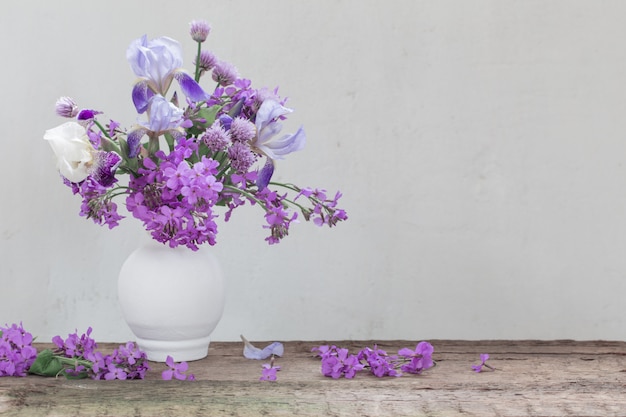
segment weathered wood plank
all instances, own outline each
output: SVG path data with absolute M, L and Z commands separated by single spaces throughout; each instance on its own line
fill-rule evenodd
M 261 362 L 246 360 L 241 355 L 242 346 L 238 343 L 212 343 L 208 359 L 189 363 L 198 380 L 197 382 L 160 381 L 161 364 L 155 364 L 145 381 L 70 381 L 38 377 L 16 378 L 0 378 L 0 416 L 86 416 L 252 416 L 264 415 L 313 416 L 430 416 L 434 415 L 501 416 L 626 416 L 626 342 L 523 341 L 430 341 L 435 347 L 436 368 L 420 376 L 378 379 L 372 376 L 360 375 L 354 380 L 333 380 L 322 376 L 319 370 L 320 362 L 310 354 L 310 348 L 322 342 L 290 342 L 285 344 L 285 356 L 277 361 L 282 367 L 277 383 L 258 382 Z M 475 374 L 469 366 L 478 361 L 478 353 L 491 353 L 490 363 L 499 370 Z M 392 341 L 379 343 L 380 347 L 393 351 L 406 346 L 413 346 L 415 342 Z M 356 350 L 373 342 L 332 342 Z

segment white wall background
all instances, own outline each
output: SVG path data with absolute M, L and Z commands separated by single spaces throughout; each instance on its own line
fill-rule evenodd
M 308 134 L 307 149 L 280 163 L 277 176 L 297 183 L 342 190 L 350 220 L 332 231 L 300 223 L 280 246 L 266 246 L 261 213 L 249 207 L 235 214 L 234 221 L 221 227 L 216 251 L 227 276 L 227 305 L 214 340 L 236 340 L 241 332 L 253 340 L 332 339 L 533 338 L 626 339 L 626 53 L 626 2 L 589 0 L 395 1 L 385 3 L 375 0 L 265 1 L 118 1 L 27 1 L 2 3 L 0 12 L 2 149 L 0 223 L 0 323 L 21 322 L 42 340 L 93 326 L 97 341 L 124 341 L 133 337 L 121 318 L 116 296 L 117 273 L 124 259 L 145 236 L 133 218 L 112 232 L 78 216 L 79 200 L 58 179 L 51 150 L 42 139 L 43 131 L 62 122 L 54 113 L 54 101 L 61 95 L 73 96 L 81 106 L 98 109 L 128 125 L 136 117 L 129 97 L 133 76 L 124 58 L 128 42 L 141 35 L 174 37 L 183 43 L 190 69 L 194 45 L 186 34 L 191 19 L 207 19 L 214 28 L 207 44 L 220 57 L 234 63 L 258 87 L 279 85 L 295 110 L 288 127 L 304 124 Z

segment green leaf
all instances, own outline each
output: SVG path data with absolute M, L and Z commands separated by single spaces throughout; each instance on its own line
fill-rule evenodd
M 212 125 L 215 120 L 216 116 L 218 112 L 221 108 L 220 106 L 211 106 L 213 107 L 203 108 L 198 111 L 198 117 L 206 120 L 204 124 L 200 124 L 202 127 L 207 128 Z
M 165 133 L 164 135 L 165 139 L 171 153 L 174 149 L 175 145 L 175 141 L 174 137 L 170 134 L 169 133 Z
M 28 372 L 32 374 L 51 377 L 55 377 L 62 371 L 64 367 L 60 359 L 54 355 L 51 349 L 45 349 L 38 354 L 36 359 L 31 366 Z
M 115 152 L 119 154 L 120 154 L 120 149 L 117 144 L 107 137 L 102 137 L 100 142 L 103 150 L 109 152 Z
M 64 373 L 66 379 L 71 380 L 73 380 L 84 379 L 88 377 L 88 374 L 86 370 L 75 375 L 67 373 Z
M 138 162 L 137 158 L 128 158 L 129 151 L 129 147 L 126 140 L 123 138 L 119 138 L 118 143 L 119 141 L 121 154 L 124 162 L 124 168 L 131 172 L 136 172 L 138 168 Z
M 118 141 L 120 145 L 120 150 L 122 158 L 124 158 L 124 160 L 127 160 L 128 158 L 129 151 L 129 147 L 126 140 L 125 139 L 120 137 L 118 140 Z
M 211 107 L 206 108 L 201 108 L 193 118 L 197 118 L 204 119 L 204 122 L 200 122 L 196 121 L 187 131 L 193 135 L 193 136 L 197 136 L 203 133 L 206 129 L 212 125 L 216 118 L 217 113 L 222 107 L 216 105 Z

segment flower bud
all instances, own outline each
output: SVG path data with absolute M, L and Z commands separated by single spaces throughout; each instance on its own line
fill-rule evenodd
M 78 113 L 78 109 L 77 105 L 73 99 L 69 97 L 60 97 L 57 101 L 55 105 L 56 114 L 62 117 L 71 118 L 75 117 Z
M 233 65 L 229 63 L 224 61 L 219 61 L 216 65 L 213 70 L 212 77 L 214 81 L 225 87 L 232 84 L 236 80 L 238 76 L 237 69 Z
M 214 68 L 217 62 L 216 56 L 210 51 L 202 50 L 200 53 L 199 61 L 198 65 L 202 73 L 207 72 Z M 194 57 L 194 65 L 196 65 L 196 60 Z
M 209 24 L 205 21 L 192 21 L 190 24 L 190 34 L 193 40 L 200 43 L 204 42 L 207 38 L 210 32 L 210 28 Z

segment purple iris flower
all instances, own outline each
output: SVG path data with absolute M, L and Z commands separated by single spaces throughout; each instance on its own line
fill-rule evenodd
M 270 181 L 274 171 L 274 165 L 272 160 L 268 159 L 261 170 L 259 171 L 258 176 L 256 182 L 257 187 L 261 191 L 266 188 Z
M 303 127 L 300 127 L 295 134 L 288 134 L 276 139 L 273 138 L 282 130 L 282 124 L 277 121 L 280 117 L 292 112 L 293 110 L 284 107 L 274 100 L 265 100 L 259 109 L 256 115 L 255 124 L 258 132 L 257 136 L 252 142 L 252 146 L 272 160 L 280 159 L 284 159 L 284 155 L 303 149 L 306 141 L 306 136 Z
M 96 155 L 95 159 L 96 163 L 94 164 L 92 173 L 91 174 L 92 178 L 104 187 L 109 187 L 117 181 L 115 174 L 117 169 L 122 162 L 122 158 L 115 152 L 109 152 L 99 151 Z
M 245 358 L 250 359 L 256 359 L 258 360 L 265 359 L 271 356 L 282 356 L 284 353 L 284 347 L 282 343 L 278 342 L 274 342 L 261 349 L 257 347 L 252 344 L 242 335 L 240 337 L 244 343 L 244 347 L 243 354 Z
M 153 132 L 159 133 L 177 129 L 183 121 L 183 111 L 172 103 L 168 101 L 161 95 L 156 95 L 150 99 L 148 106 L 148 122 L 143 124 L 148 129 Z
M 162 37 L 150 40 L 144 35 L 131 43 L 126 52 L 127 59 L 133 71 L 139 78 L 132 91 L 132 98 L 138 113 L 147 111 L 150 98 L 156 94 L 165 95 L 173 80 L 177 80 L 184 94 L 194 101 L 200 101 L 205 100 L 209 97 L 195 80 L 181 68 L 183 63 L 181 45 L 176 41 L 168 37 Z
M 282 129 L 282 125 L 278 120 L 283 116 L 294 111 L 283 106 L 275 100 L 268 99 L 263 102 L 256 115 L 255 123 L 257 130 L 257 136 L 251 141 L 251 147 L 268 158 L 266 163 L 261 170 L 257 183 L 258 188 L 261 190 L 265 188 L 269 182 L 273 174 L 274 168 L 274 160 L 279 159 L 284 159 L 284 155 L 303 149 L 306 142 L 306 136 L 303 127 L 299 128 L 296 133 L 284 135 L 277 139 L 273 139 Z
M 179 127 L 183 121 L 183 116 L 184 112 L 159 94 L 151 97 L 148 102 L 147 108 L 148 118 L 148 122 L 142 122 L 140 126 L 132 130 L 128 135 L 127 141 L 129 148 L 129 158 L 135 158 L 140 152 L 140 140 L 146 133 L 151 132 L 157 135 L 167 132 L 176 134 L 177 132 L 184 133 Z

